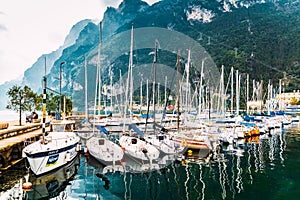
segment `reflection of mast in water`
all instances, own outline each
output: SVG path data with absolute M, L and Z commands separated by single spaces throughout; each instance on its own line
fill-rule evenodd
M 130 172 L 129 176 L 130 180 L 128 186 L 127 185 L 127 179 L 126 181 L 127 176 L 125 175 L 127 174 L 125 171 L 124 176 L 124 180 L 123 178 L 125 187 L 124 199 L 132 199 L 131 196 L 131 187 L 132 179 L 132 175 Z M 127 194 L 128 193 L 130 194 Z
M 84 159 L 84 164 L 85 162 L 84 167 L 84 183 L 85 197 L 86 200 L 87 196 L 87 180 L 86 180 L 88 176 L 87 173 L 88 169 L 87 165 L 88 167 L 88 159 L 87 161 L 88 157 L 85 156 Z
M 232 153 L 232 160 L 231 169 L 232 177 L 231 184 L 230 188 L 233 194 L 232 195 L 232 199 L 236 198 L 235 197 L 236 192 L 235 191 L 235 164 L 234 159 L 235 161 L 235 157 Z
M 185 167 L 186 175 L 186 181 L 184 183 L 186 195 L 186 199 L 189 199 L 188 182 L 190 178 L 189 173 L 189 165 L 188 163 Z
M 204 200 L 205 198 L 205 188 L 206 186 L 204 180 L 203 182 L 203 177 L 202 172 L 203 174 L 202 166 L 203 165 L 199 164 L 199 173 L 200 171 L 199 177 L 200 175 L 199 179 L 202 184 L 202 188 L 201 192 L 202 194 L 202 198 L 200 199 Z
M 158 196 L 160 191 L 159 191 L 158 187 L 160 186 L 160 181 L 158 177 L 157 177 L 153 171 L 151 171 L 148 173 L 143 174 L 146 176 L 146 185 L 149 186 L 149 195 L 151 198 L 152 199 L 157 199 L 157 195 Z M 156 172 L 161 175 L 159 170 L 156 171 Z
M 248 149 L 247 153 L 248 153 L 247 165 L 248 165 L 247 169 L 248 169 L 250 184 L 254 183 L 253 182 L 253 180 L 251 168 L 251 149 Z
M 226 197 L 226 189 L 225 185 L 227 178 L 228 180 L 227 175 L 226 168 L 227 166 L 225 162 L 224 155 L 225 154 L 220 154 L 221 157 L 222 155 L 222 160 L 219 159 L 217 160 L 219 169 L 219 179 L 220 185 L 222 189 L 222 198 L 225 199 Z
M 262 171 L 266 168 L 265 167 L 264 152 L 263 141 L 261 141 L 258 143 L 258 147 L 259 163 L 259 167 L 260 171 Z
M 269 137 L 268 142 L 269 140 L 269 148 L 270 146 L 269 155 L 270 164 L 273 168 L 274 164 L 273 162 L 274 160 L 274 137 Z
M 198 183 L 200 180 L 198 182 L 198 179 L 195 174 L 197 173 L 191 173 L 191 174 L 193 178 L 192 180 L 196 181 L 195 182 L 194 186 L 192 191 L 194 191 L 198 194 L 197 195 L 196 199 L 200 199 L 198 198 L 202 195 L 201 194 L 198 189 Z M 195 170 L 193 171 L 199 172 L 201 174 L 200 168 L 199 170 L 197 166 L 198 166 L 198 165 L 193 166 L 195 167 Z M 201 165 L 199 162 L 199 168 Z
M 251 144 L 251 150 L 253 148 L 254 161 L 255 171 L 256 172 L 258 172 L 259 168 L 259 160 L 257 154 L 256 155 L 257 151 L 256 149 L 257 145 L 255 144 Z
M 168 168 L 166 168 L 162 173 L 165 180 L 166 186 L 166 191 L 167 191 L 169 195 L 166 195 L 172 197 L 172 192 L 170 186 L 172 184 L 168 175 L 166 175 L 170 172 Z M 173 165 L 172 163 L 171 167 L 173 168 L 174 163 Z
M 176 163 L 175 163 L 173 164 L 172 165 L 172 171 L 174 175 L 174 180 L 177 186 L 178 190 L 177 193 L 178 191 L 178 197 L 180 197 L 180 186 L 178 181 L 177 172 L 175 170 L 175 165 L 180 165 Z M 179 175 L 180 171 L 180 169 L 178 172 Z
M 242 168 L 240 166 L 240 156 L 237 156 L 237 164 L 236 166 L 237 170 L 237 174 L 236 181 L 237 185 L 236 186 L 238 190 L 238 193 L 240 193 L 243 189 L 242 175 L 241 177 L 242 173 Z
M 280 152 L 279 150 L 279 158 L 280 156 L 282 166 L 284 166 L 284 163 L 283 152 L 285 148 L 285 143 L 286 145 L 285 140 L 285 136 L 284 138 L 282 133 L 279 133 L 279 139 L 280 143 L 279 148 Z

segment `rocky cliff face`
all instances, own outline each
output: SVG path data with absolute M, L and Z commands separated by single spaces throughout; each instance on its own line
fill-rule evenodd
M 218 66 L 224 65 L 227 72 L 232 65 L 244 73 L 249 73 L 252 78 L 275 81 L 287 74 L 286 78 L 290 78 L 289 85 L 299 88 L 299 76 L 300 72 L 299 65 L 300 52 L 299 47 L 300 1 L 279 0 L 275 1 L 261 0 L 163 0 L 151 6 L 140 0 L 124 0 L 117 8 L 109 7 L 104 14 L 103 23 L 103 40 L 106 46 L 101 54 L 102 61 L 101 65 L 103 81 L 109 80 L 109 68 L 117 76 L 119 69 L 127 70 L 129 45 L 125 42 L 114 44 L 112 38 L 119 33 L 130 29 L 133 22 L 135 28 L 144 27 L 159 27 L 180 32 L 194 39 L 209 52 Z M 24 74 L 22 84 L 27 84 L 37 92 L 42 87 L 41 78 L 44 74 L 44 58 L 47 58 L 48 87 L 57 90 L 59 86 L 58 76 L 61 62 L 66 62 L 63 67 L 62 91 L 73 99 L 76 107 L 80 109 L 84 109 L 84 78 L 85 60 L 87 60 L 89 91 L 89 97 L 92 103 L 94 97 L 99 36 L 99 24 L 95 24 L 88 20 L 84 20 L 74 26 L 67 37 L 64 45 L 52 53 L 43 55 Z M 124 46 L 128 46 L 128 50 L 123 55 L 113 60 L 107 60 L 111 53 L 109 49 L 120 49 Z M 146 52 L 137 52 L 140 60 L 145 59 L 152 60 Z M 0 86 L 0 90 L 4 90 L 4 86 Z

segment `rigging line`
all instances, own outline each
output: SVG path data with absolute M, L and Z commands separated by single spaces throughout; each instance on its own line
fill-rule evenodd
M 172 88 L 174 87 L 172 87 L 174 83 L 175 72 L 176 73 L 178 72 L 175 70 L 177 67 L 177 61 L 176 64 L 174 65 L 173 76 L 172 74 L 173 79 L 171 79 L 171 81 L 168 87 L 169 88 L 168 93 L 167 95 L 166 95 L 168 99 L 166 100 L 168 101 L 165 101 L 164 109 L 163 110 L 163 114 L 161 120 L 161 124 L 163 124 L 163 119 L 165 118 L 166 114 L 166 108 L 169 102 L 169 98 L 168 97 L 170 96 Z

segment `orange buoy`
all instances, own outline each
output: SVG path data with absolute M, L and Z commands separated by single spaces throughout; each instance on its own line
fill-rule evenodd
M 25 190 L 31 190 L 32 186 L 32 183 L 30 182 L 25 182 L 24 184 L 23 182 L 22 189 Z

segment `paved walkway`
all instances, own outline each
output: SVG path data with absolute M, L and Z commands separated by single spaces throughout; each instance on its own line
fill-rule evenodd
M 18 135 L 13 136 L 5 138 L 0 140 L 0 151 L 4 149 L 8 148 L 16 144 L 24 141 L 29 138 L 38 137 L 36 136 L 42 135 L 42 127 L 41 129 L 40 127 L 36 129 L 28 132 L 18 134 Z M 22 126 L 19 126 L 15 124 L 11 125 L 6 129 L 0 130 L 0 135 L 1 133 L 10 132 L 16 130 L 25 129 L 23 130 L 30 129 L 35 126 L 40 126 L 43 124 L 41 123 L 35 123 L 37 124 L 31 123 L 24 123 L 26 122 L 22 123 Z M 48 127 L 46 127 L 46 131 L 48 131 L 51 129 Z

